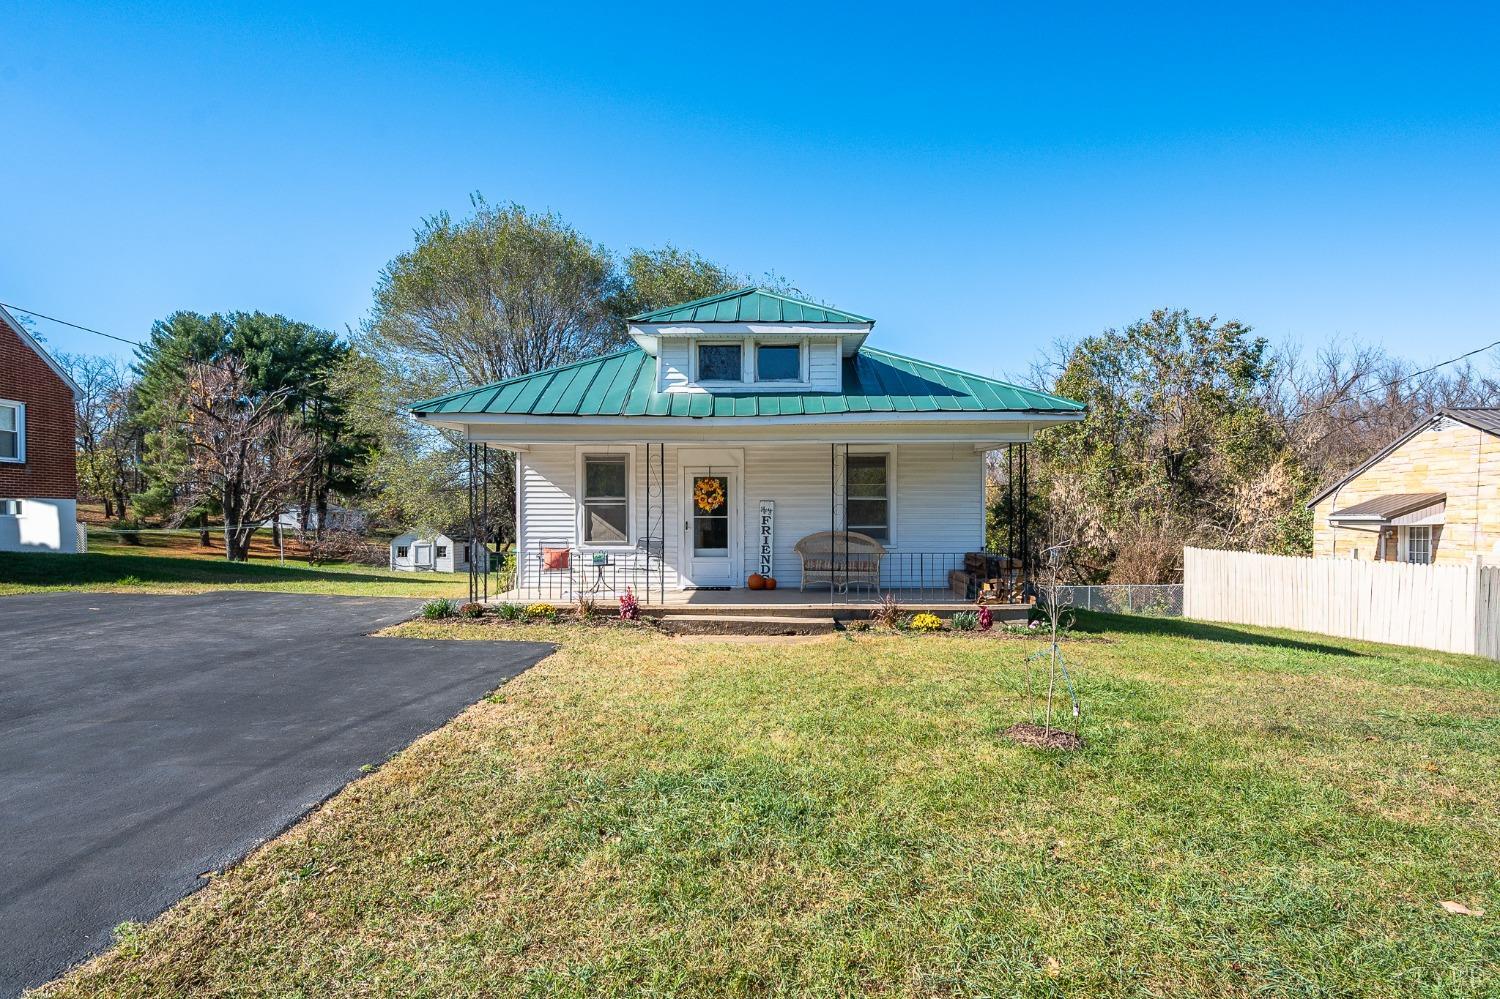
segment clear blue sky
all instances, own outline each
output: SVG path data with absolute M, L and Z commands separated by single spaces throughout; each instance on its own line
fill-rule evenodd
M 470 191 L 554 211 L 613 249 L 675 243 L 752 274 L 774 269 L 829 303 L 877 317 L 876 344 L 982 372 L 1022 370 L 1047 342 L 1125 324 L 1159 304 L 1240 318 L 1274 339 L 1363 338 L 1426 361 L 1500 337 L 1500 15 L 1480 4 L 1275 6 L 1050 5 L 1048 14 L 911 4 L 830 9 L 700 4 L 648 12 L 643 4 L 537 5 L 566 13 L 329 5 L 316 12 L 259 3 L 236 10 L 0 2 L 0 207 L 0 299 L 134 338 L 171 310 L 267 309 L 342 331 L 366 313 L 377 274 L 427 213 L 466 210 Z M 41 324 L 57 350 L 110 350 L 109 342 Z

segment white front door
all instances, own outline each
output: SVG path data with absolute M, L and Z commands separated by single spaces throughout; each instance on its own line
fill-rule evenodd
M 722 466 L 684 466 L 682 472 L 682 507 L 686 512 L 683 527 L 681 575 L 685 586 L 733 586 L 738 581 L 740 561 L 740 517 L 738 509 L 738 470 Z
M 414 568 L 423 569 L 434 569 L 432 544 L 425 542 L 418 542 L 413 547 L 413 562 Z

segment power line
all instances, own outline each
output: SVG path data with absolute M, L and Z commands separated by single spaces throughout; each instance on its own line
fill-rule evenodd
M 60 324 L 75 329 L 148 350 L 154 349 L 149 345 L 112 334 L 18 306 L 7 302 L 0 301 L 0 306 L 21 313 Z M 399 409 L 390 410 L 372 404 L 349 400 L 337 400 L 338 404 L 345 408 L 358 408 L 384 416 L 399 417 L 405 414 Z M 304 384 L 309 385 L 326 384 L 326 378 L 321 378 Z
M 145 344 L 125 338 L 34 311 L 6 302 L 0 302 L 0 306 L 38 318 L 43 319 L 79 330 L 138 347 L 146 348 Z

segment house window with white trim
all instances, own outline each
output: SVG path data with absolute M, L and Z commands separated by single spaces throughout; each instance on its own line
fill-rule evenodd
M 0 461 L 20 463 L 25 460 L 25 407 L 23 403 L 4 400 L 0 400 Z
M 697 379 L 701 382 L 738 382 L 743 380 L 743 352 L 740 343 L 698 344 L 698 366 Z
M 435 551 L 436 558 L 448 558 L 448 547 L 445 545 L 437 545 Z
M 396 557 L 399 559 L 407 559 L 409 556 L 409 546 L 405 545 L 398 545 L 396 549 Z
M 1430 525 L 1406 527 L 1406 562 L 1420 564 L 1430 564 L 1432 560 L 1432 529 Z
M 585 455 L 583 459 L 583 491 L 582 502 L 584 543 L 592 545 L 624 545 L 629 543 L 629 471 L 628 456 L 622 455 Z
M 887 454 L 848 454 L 846 469 L 846 523 L 848 530 L 860 533 L 883 542 L 890 541 L 890 492 L 889 457 Z

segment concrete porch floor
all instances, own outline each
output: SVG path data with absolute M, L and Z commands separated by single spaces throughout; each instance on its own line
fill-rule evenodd
M 864 590 L 831 594 L 825 587 L 801 592 L 796 587 L 757 591 L 741 588 L 725 590 L 684 590 L 668 587 L 664 595 L 654 589 L 649 593 L 635 592 L 642 610 L 647 613 L 748 615 L 759 614 L 794 615 L 828 615 L 856 618 L 867 616 L 881 601 L 885 592 L 890 592 L 900 606 L 907 611 L 921 610 L 947 616 L 955 612 L 976 609 L 977 603 L 959 599 L 948 589 L 898 590 L 875 592 Z M 493 595 L 490 603 L 545 601 L 561 606 L 574 602 L 573 594 L 527 588 Z M 991 613 L 999 620 L 1024 620 L 1030 605 L 991 603 Z M 599 604 L 615 604 L 620 594 L 607 588 L 591 595 Z

